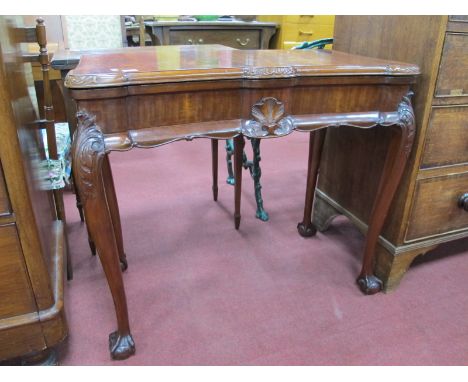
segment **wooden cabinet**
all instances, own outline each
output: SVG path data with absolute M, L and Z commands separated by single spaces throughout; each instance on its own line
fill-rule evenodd
M 0 216 L 9 214 L 11 212 L 9 202 L 8 196 L 6 190 L 6 186 L 4 180 L 3 171 L 1 165 L 0 166 Z
M 410 161 L 390 210 L 378 247 L 376 273 L 384 282 L 386 291 L 395 288 L 415 257 L 425 253 L 439 244 L 459 238 L 468 236 L 468 213 L 460 199 L 468 190 L 468 21 L 466 16 L 336 16 L 333 49 L 364 55 L 415 63 L 420 66 L 422 75 L 415 87 L 414 107 L 416 112 L 417 134 Z M 326 229 L 332 217 L 338 214 L 347 215 L 365 232 L 372 205 L 368 204 L 377 190 L 377 182 L 388 145 L 388 138 L 383 131 L 365 135 L 350 131 L 345 134 L 329 131 L 324 148 L 324 162 L 320 171 L 315 210 L 315 224 L 322 229 Z
M 22 52 L 16 42 L 18 17 L 0 16 L 0 118 L 1 122 L 0 157 L 0 361 L 10 360 L 18 357 L 30 358 L 39 354 L 48 356 L 51 348 L 60 343 L 67 335 L 67 328 L 63 303 L 64 263 L 65 259 L 64 228 L 62 222 L 56 219 L 55 207 L 50 192 L 42 189 L 38 164 L 45 156 L 36 122 L 37 116 L 31 99 L 34 95 L 31 66 L 22 62 L 21 57 Z
M 177 22 L 163 22 L 155 21 L 146 23 L 146 29 L 151 34 L 154 45 L 188 45 L 211 44 L 219 44 L 238 49 L 268 49 L 272 37 L 276 32 L 277 24 L 269 22 L 219 21 Z
M 258 19 L 264 21 L 270 21 L 278 23 L 280 26 L 274 44 L 276 49 L 290 49 L 305 41 L 312 41 L 320 39 L 333 37 L 333 29 L 335 16 L 327 15 L 287 15 L 285 16 L 259 16 Z M 330 49 L 330 45 L 325 48 Z

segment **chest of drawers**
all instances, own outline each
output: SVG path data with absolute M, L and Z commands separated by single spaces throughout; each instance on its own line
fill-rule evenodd
M 415 89 L 416 96 L 414 102 L 417 121 L 417 136 L 410 162 L 391 208 L 381 237 L 377 255 L 376 273 L 384 282 L 386 291 L 395 288 L 415 257 L 425 253 L 441 243 L 468 236 L 468 199 L 464 195 L 468 190 L 468 16 L 336 16 L 334 49 L 376 57 L 418 63 L 423 74 Z M 351 218 L 364 232 L 367 228 L 367 221 L 372 207 L 367 201 L 378 189 L 374 179 L 382 170 L 382 160 L 388 147 L 388 140 L 384 132 L 369 133 L 365 139 L 352 133 L 339 135 L 332 132 L 328 136 L 324 151 L 324 165 L 321 169 L 315 209 L 316 225 L 325 230 L 334 215 L 344 214 Z M 354 193 L 355 189 L 366 190 L 359 194 Z M 348 160 L 352 154 L 353 161 Z
M 178 22 L 174 21 L 170 22 L 158 21 L 153 22 L 146 22 L 146 29 L 151 31 L 151 36 L 153 41 L 153 45 L 181 45 L 218 44 L 227 46 L 238 49 L 268 49 L 271 38 L 275 34 L 277 26 L 275 23 L 266 22 L 222 21 L 218 21 Z
M 279 24 L 280 28 L 275 39 L 275 48 L 280 49 L 290 49 L 300 44 L 305 41 L 312 41 L 320 39 L 333 37 L 333 29 L 335 16 L 329 15 L 286 15 L 284 16 L 259 16 L 259 20 L 266 21 L 272 21 Z

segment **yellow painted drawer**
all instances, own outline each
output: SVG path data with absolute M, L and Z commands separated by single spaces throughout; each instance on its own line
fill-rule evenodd
M 333 37 L 333 25 L 316 25 L 294 24 L 285 24 L 283 31 L 283 42 L 293 41 L 298 42 L 308 41 L 312 41 L 323 38 L 328 38 Z
M 312 24 L 333 25 L 335 16 L 331 15 L 288 15 L 283 17 L 283 22 L 287 23 Z

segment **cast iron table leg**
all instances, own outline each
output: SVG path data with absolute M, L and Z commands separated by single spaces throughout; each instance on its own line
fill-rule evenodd
M 235 212 L 234 216 L 235 220 L 235 228 L 238 229 L 240 225 L 241 214 L 240 213 L 241 198 L 242 176 L 242 166 L 243 162 L 242 157 L 245 143 L 243 135 L 240 135 L 234 138 L 234 165 L 235 187 Z

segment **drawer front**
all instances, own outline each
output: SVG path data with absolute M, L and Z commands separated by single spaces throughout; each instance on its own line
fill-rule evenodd
M 468 34 L 447 33 L 445 39 L 442 57 L 440 65 L 435 94 L 436 97 L 453 97 L 468 96 Z
M 303 24 L 312 24 L 329 25 L 333 25 L 335 16 L 331 15 L 286 15 L 288 16 L 283 16 L 284 22 L 290 23 Z
M 286 41 L 296 41 L 300 42 L 307 41 L 312 41 L 323 38 L 328 38 L 333 37 L 333 25 L 311 25 L 289 24 L 284 25 L 283 38 Z
M 11 209 L 7 192 L 6 185 L 4 179 L 2 167 L 0 162 L 0 215 L 10 214 L 11 213 Z
M 170 30 L 170 45 L 210 44 L 219 44 L 239 49 L 260 49 L 260 30 L 219 30 L 214 29 L 210 30 Z
M 0 226 L 0 318 L 10 317 L 36 311 L 37 309 L 34 300 L 24 261 L 23 255 L 15 224 L 6 225 Z
M 304 26 L 296 24 L 285 24 L 283 32 L 283 49 L 290 49 L 299 45 L 305 41 L 312 41 L 327 38 L 333 37 L 333 25 L 326 25 Z M 324 49 L 331 49 L 331 45 L 327 45 Z
M 458 206 L 458 201 L 461 195 L 468 192 L 468 173 L 461 173 L 463 174 L 449 175 L 426 179 L 417 180 L 415 195 L 406 234 L 406 242 L 439 235 L 468 228 L 468 212 Z
M 467 22 L 468 24 L 468 15 L 450 15 L 449 17 L 449 21 L 456 22 Z
M 426 135 L 425 147 L 421 167 L 425 168 L 449 165 L 457 164 L 468 163 L 468 106 L 463 106 L 459 107 L 449 107 L 441 108 L 433 107 Z

